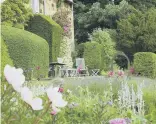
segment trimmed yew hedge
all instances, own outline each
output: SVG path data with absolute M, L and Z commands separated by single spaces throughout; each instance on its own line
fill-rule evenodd
M 12 66 L 13 66 L 13 62 L 9 55 L 7 46 L 6 45 L 3 39 L 1 37 L 1 77 L 3 82 L 4 78 L 4 68 L 6 64 L 8 64 Z
M 35 16 L 31 18 L 26 29 L 27 30 L 36 34 L 40 36 L 46 40 L 48 42 L 49 46 L 49 60 L 50 62 L 55 61 L 56 61 L 58 56 L 59 56 L 60 47 L 60 43 L 61 43 L 63 37 L 62 36 L 63 30 L 60 25 L 59 25 L 49 17 L 44 15 L 36 14 L 38 15 L 33 15 Z
M 45 76 L 47 76 L 48 72 L 49 62 L 49 49 L 48 44 L 45 39 L 42 38 L 34 34 L 27 31 L 11 27 L 6 26 L 2 26 L 2 37 L 7 45 L 8 47 L 8 51 L 12 60 L 13 60 L 14 65 L 19 68 L 19 67 L 25 70 L 27 70 L 31 68 L 35 71 L 33 71 L 33 76 L 36 77 L 41 74 Z M 35 68 L 39 66 L 41 68 L 38 70 Z
M 85 60 L 85 64 L 87 65 L 89 70 L 94 69 L 100 69 L 101 65 L 101 45 L 99 43 L 95 42 L 86 42 L 84 45 L 84 52 L 83 56 Z
M 134 66 L 135 72 L 141 74 L 139 75 L 146 76 L 152 78 L 156 78 L 156 54 L 155 54 L 151 52 L 139 52 L 135 54 L 134 57 Z

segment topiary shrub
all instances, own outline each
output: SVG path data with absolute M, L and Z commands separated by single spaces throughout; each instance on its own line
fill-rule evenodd
M 7 45 L 8 47 L 8 51 L 12 60 L 13 60 L 14 65 L 19 68 L 19 67 L 25 70 L 31 69 L 32 67 L 33 71 L 33 76 L 36 77 L 37 77 L 42 74 L 42 75 L 47 76 L 48 72 L 49 62 L 49 52 L 48 43 L 42 38 L 30 32 L 15 28 L 6 26 L 2 26 L 2 37 Z
M 62 38 L 63 29 L 59 26 L 61 25 L 59 25 L 51 19 L 51 18 L 44 15 L 33 15 L 35 16 L 31 18 L 26 29 L 27 30 L 36 34 L 40 36 L 46 40 L 48 42 L 49 46 L 49 60 L 50 62 L 55 61 L 56 61 L 58 56 L 59 56 L 60 47 L 60 43 L 63 37 Z
M 95 42 L 88 42 L 84 44 L 84 52 L 83 56 L 85 60 L 85 64 L 86 64 L 90 72 L 91 69 L 100 69 L 101 65 L 101 45 L 99 43 Z
M 8 64 L 12 66 L 13 66 L 13 62 L 9 55 L 7 46 L 6 45 L 3 39 L 1 37 L 1 78 L 3 82 L 4 80 L 4 73 L 3 75 L 5 65 Z
M 135 54 L 134 57 L 134 66 L 135 72 L 141 75 L 146 76 L 152 78 L 156 78 L 156 54 L 149 52 L 139 52 Z

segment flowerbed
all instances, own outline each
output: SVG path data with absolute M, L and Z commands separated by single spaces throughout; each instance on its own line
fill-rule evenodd
M 63 88 L 62 84 L 64 80 L 53 80 L 53 86 L 41 87 L 43 93 L 35 95 L 30 88 L 26 87 L 24 83 L 24 77 L 21 69 L 17 69 L 10 67 L 12 69 L 5 70 L 4 74 L 8 82 L 2 82 L 2 98 L 2 123 L 7 124 L 9 123 L 14 124 L 51 124 L 49 123 L 58 124 L 145 124 L 156 123 L 156 105 L 156 101 L 154 97 L 154 92 L 150 93 L 147 89 L 144 95 L 143 92 L 145 88 L 146 90 L 144 83 L 137 84 L 136 86 L 132 85 L 128 85 L 126 81 L 120 79 L 118 83 L 118 89 L 114 89 L 115 87 L 111 80 L 107 83 L 107 87 L 100 93 L 92 87 L 86 86 L 78 86 L 74 88 L 70 88 L 66 86 Z M 12 71 L 16 73 L 13 76 Z M 152 98 L 150 102 L 149 100 Z M 93 87 L 96 88 L 96 86 Z

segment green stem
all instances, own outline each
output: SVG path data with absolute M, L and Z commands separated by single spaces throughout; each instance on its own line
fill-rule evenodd
M 53 120 L 52 118 L 52 124 L 55 124 L 56 120 L 56 115 L 52 116 Z
M 43 117 L 47 112 L 48 111 L 51 104 L 49 101 L 49 105 L 48 103 L 46 110 L 41 114 L 37 117 L 36 118 L 33 124 L 38 124 L 39 121 L 41 117 Z

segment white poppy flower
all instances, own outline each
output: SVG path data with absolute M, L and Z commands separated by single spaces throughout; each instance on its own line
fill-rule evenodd
M 33 98 L 33 94 L 28 87 L 22 87 L 22 85 L 25 81 L 25 76 L 23 74 L 23 70 L 20 68 L 16 69 L 15 67 L 11 67 L 10 65 L 6 65 L 4 69 L 4 74 L 8 83 L 12 85 L 15 91 L 16 90 L 18 92 L 20 92 L 22 99 L 31 106 L 33 110 L 39 110 L 43 109 L 42 103 L 42 99 L 38 98 Z
M 56 107 L 65 107 L 67 104 L 67 102 L 62 99 L 62 95 L 59 91 L 58 93 L 59 87 L 54 87 L 56 88 L 51 87 L 47 89 L 47 93 L 48 97 L 52 103 L 52 109 L 58 112 L 61 110 Z
M 37 98 L 33 98 L 32 90 L 31 92 L 30 89 L 26 87 L 23 87 L 21 90 L 21 96 L 23 100 L 31 106 L 33 110 L 39 110 L 43 109 L 42 103 L 42 99 L 35 97 Z
M 30 103 L 31 106 L 33 110 L 39 110 L 43 109 L 42 103 L 42 99 L 40 98 L 34 98 Z
M 12 85 L 15 91 L 16 90 L 18 92 L 20 92 L 22 85 L 25 81 L 25 76 L 23 74 L 23 70 L 19 68 L 17 69 L 14 67 L 9 66 L 11 65 L 6 65 L 4 69 L 4 74 L 6 78 L 6 79 L 8 82 L 8 83 Z
M 29 104 L 30 104 L 33 98 L 33 94 L 32 93 L 28 87 L 23 87 L 21 90 L 21 96 L 24 101 Z

